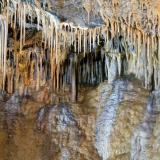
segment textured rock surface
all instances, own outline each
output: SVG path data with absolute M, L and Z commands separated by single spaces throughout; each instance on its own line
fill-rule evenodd
M 147 109 L 144 117 L 142 122 L 134 132 L 132 140 L 131 156 L 133 160 L 140 159 L 140 160 L 147 159 L 145 160 L 153 159 L 157 159 L 156 154 L 157 154 L 159 149 L 157 148 L 155 148 L 155 144 L 152 142 L 155 127 L 157 122 L 156 119 L 160 116 L 156 116 L 159 114 L 159 109 L 160 105 L 159 101 L 160 95 L 159 91 L 157 92 L 155 91 L 150 97 L 147 104 Z M 159 143 L 158 141 L 155 143 Z
M 101 115 L 98 118 L 96 126 L 97 126 L 96 131 L 96 147 L 99 152 L 99 153 L 103 159 L 107 159 L 109 156 L 109 152 L 110 148 L 109 146 L 110 142 L 109 141 L 110 137 L 113 127 L 114 121 L 115 123 L 116 117 L 117 109 L 122 100 L 123 100 L 124 92 L 128 84 L 122 81 L 118 81 L 120 82 L 114 82 L 116 83 L 110 86 L 106 86 L 106 89 L 104 95 L 102 94 L 102 98 L 107 97 L 108 97 L 105 93 L 109 95 L 109 97 L 108 101 L 103 105 L 105 105 Z M 112 94 L 110 96 L 109 93 L 110 93 Z
M 0 112 L 1 116 L 0 121 L 0 151 L 1 159 L 12 160 L 22 160 L 22 156 L 24 160 L 32 159 L 65 160 L 72 160 L 76 159 L 83 160 L 130 160 L 130 159 L 137 160 L 143 159 L 148 160 L 152 159 L 154 160 L 158 160 L 160 152 L 159 139 L 159 116 L 160 100 L 159 93 L 157 90 L 150 95 L 148 91 L 140 86 L 139 81 L 135 80 L 131 82 L 127 80 L 116 80 L 113 84 L 109 84 L 106 82 L 101 83 L 98 87 L 88 88 L 81 89 L 78 101 L 77 103 L 58 103 L 54 105 L 46 104 L 30 97 L 22 98 L 18 106 L 12 102 L 17 102 L 18 94 L 17 98 L 13 96 L 5 102 L 1 103 Z M 7 107 L 3 108 L 3 106 L 7 106 L 9 102 L 14 106 L 8 110 Z M 47 95 L 41 94 L 40 98 L 44 99 Z
M 160 90 L 160 40 L 160 0 L 6 0 L 0 0 L 0 117 L 0 160 L 79 160 L 160 160 Z M 125 76 L 130 78 L 134 81 L 119 78 Z M 140 82 L 135 78 L 129 74 L 133 74 L 142 81 Z M 90 86 L 99 85 L 96 87 L 87 87 L 88 83 Z M 148 90 L 142 87 L 141 82 Z M 77 102 L 73 103 L 77 98 Z
M 79 98 L 79 103 L 73 104 L 66 104 L 58 103 L 54 105 L 46 104 L 47 100 L 40 102 L 39 99 L 46 99 L 47 95 L 51 99 L 55 100 L 55 96 L 51 95 L 42 94 L 41 92 L 33 93 L 31 97 L 21 97 L 20 95 L 12 96 L 11 98 L 7 97 L 7 102 L 3 97 L 3 102 L 1 102 L 0 113 L 1 114 L 0 121 L 0 159 L 13 160 L 22 160 L 22 156 L 24 160 L 32 159 L 39 160 L 64 160 L 73 159 L 85 160 L 100 159 L 95 147 L 94 146 L 94 137 L 95 121 L 97 102 L 98 104 L 97 90 L 96 88 L 92 89 L 87 89 L 83 88 L 83 94 Z M 9 108 L 3 106 L 7 106 L 10 101 L 13 107 Z M 16 104 L 17 99 L 21 99 L 21 103 Z M 61 96 L 61 101 L 65 99 L 65 97 Z M 58 95 L 56 95 L 56 96 L 58 100 Z M 66 97 L 69 95 L 65 95 Z
M 119 18 L 119 20 L 124 20 L 127 24 L 133 26 L 131 27 L 136 27 L 140 30 L 152 34 L 158 34 L 157 30 L 158 29 L 153 26 L 156 22 L 156 16 L 160 16 L 160 2 L 159 0 L 153 1 L 155 0 L 130 0 L 132 1 L 124 0 L 105 0 L 107 1 L 101 0 L 62 0 L 58 1 L 54 0 L 47 0 L 43 2 L 43 6 L 47 5 L 48 6 L 45 10 L 49 10 L 64 20 L 75 23 L 77 25 L 82 25 L 80 26 L 88 25 L 88 17 L 86 7 L 90 8 L 90 21 L 89 25 L 95 24 L 95 26 L 101 24 L 101 25 L 105 24 L 106 20 L 111 18 Z M 36 1 L 40 3 L 38 0 Z
M 139 123 L 141 123 L 142 117 L 143 117 L 143 113 L 146 109 L 147 101 L 148 97 L 148 93 L 138 85 L 136 83 L 134 84 L 127 81 L 117 81 L 112 85 L 107 86 L 105 85 L 101 87 L 104 87 L 101 94 L 102 96 L 101 101 L 104 108 L 101 112 L 101 113 L 97 120 L 96 144 L 96 147 L 100 154 L 103 160 L 110 159 L 114 159 L 118 160 L 120 159 L 127 160 L 131 159 L 131 146 L 132 148 L 131 139 L 132 135 L 134 132 L 134 130 Z M 103 96 L 109 98 L 103 98 Z
M 88 0 L 84 1 L 80 0 L 62 0 L 58 1 L 54 0 L 47 0 L 46 3 L 48 3 L 49 8 L 47 8 L 63 20 L 61 21 L 66 21 L 74 23 L 75 25 L 84 26 L 91 26 L 89 27 L 99 26 L 103 24 L 103 21 L 100 14 L 100 7 L 97 1 L 95 0 Z M 88 12 L 87 8 L 90 10 L 89 15 L 89 22 L 88 19 Z

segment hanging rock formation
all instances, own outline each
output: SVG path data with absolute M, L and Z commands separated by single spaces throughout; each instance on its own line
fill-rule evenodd
M 0 116 L 0 149 L 0 157 L 9 160 L 26 160 L 30 159 L 65 160 L 71 159 L 84 160 L 159 160 L 160 151 L 159 136 L 160 86 L 160 0 L 0 0 Z M 33 142 L 30 149 L 30 141 Z
M 73 53 L 78 55 L 77 61 L 81 64 L 81 60 L 86 59 L 89 54 L 97 59 L 97 55 L 100 54 L 101 58 L 97 64 L 94 64 L 94 58 L 85 64 L 83 64 L 82 71 L 83 77 L 87 76 L 88 80 L 87 81 L 93 82 L 94 80 L 93 74 L 97 71 L 97 66 L 101 76 L 97 79 L 101 82 L 105 79 L 112 81 L 118 76 L 134 73 L 136 77 L 142 80 L 145 87 L 150 89 L 159 88 L 160 84 L 160 56 L 159 23 L 159 14 L 157 6 L 159 2 L 141 1 L 143 2 L 136 1 L 126 2 L 125 0 L 117 1 L 95 1 L 95 4 L 89 1 L 80 2 L 80 4 L 75 5 L 75 7 L 80 6 L 88 13 L 88 22 L 84 20 L 83 24 L 69 21 L 66 14 L 66 6 L 68 2 L 64 3 L 62 0 L 58 5 L 54 2 L 46 1 L 42 3 L 38 1 L 33 2 L 33 1 L 8 0 L 6 1 L 1 1 L 0 32 L 1 37 L 0 41 L 1 46 L 0 53 L 1 74 L 2 76 L 0 85 L 2 90 L 12 93 L 17 90 L 25 94 L 29 88 L 33 87 L 37 90 L 47 82 L 51 81 L 53 90 L 59 90 L 64 84 L 66 79 L 72 81 L 72 70 L 68 78 L 65 77 L 67 68 L 64 66 L 69 54 L 73 52 Z M 99 17 L 100 25 L 95 26 L 91 24 L 96 20 L 90 12 L 94 12 L 94 14 L 100 13 Z M 56 11 L 54 9 L 55 15 L 51 12 L 53 5 L 58 6 Z M 34 30 L 32 37 L 28 37 L 31 35 L 31 29 Z M 81 79 L 78 83 L 82 84 Z M 98 7 L 94 8 L 96 3 Z M 81 66 L 76 70 L 80 70 Z M 64 13 L 61 13 L 62 9 Z

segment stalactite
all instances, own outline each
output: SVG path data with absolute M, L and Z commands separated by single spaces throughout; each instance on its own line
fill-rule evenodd
M 74 35 L 73 33 L 74 37 L 73 39 L 74 43 L 74 51 L 77 52 L 77 29 L 75 27 L 74 31 Z
M 96 29 L 94 27 L 93 32 L 93 50 L 95 48 L 96 44 L 95 45 L 96 37 Z
M 72 76 L 71 80 L 72 94 L 72 99 L 71 97 L 73 103 L 74 102 L 75 102 L 77 98 L 77 83 L 76 76 L 77 78 L 76 73 L 76 65 L 77 61 L 76 63 L 77 59 L 77 57 L 74 53 L 74 55 L 72 55 L 70 62 L 71 60 L 71 78 Z
M 158 86 L 160 89 L 160 38 L 158 36 L 158 74 L 157 72 L 158 78 Z
M 122 64 L 121 59 L 121 55 L 119 53 L 117 56 L 118 68 L 119 77 L 121 74 L 121 62 Z
M 83 41 L 84 45 L 83 43 L 84 51 L 84 56 L 85 58 L 86 50 L 86 31 L 84 29 L 83 34 L 83 39 L 84 37 Z
M 36 70 L 37 74 L 36 72 L 36 89 L 38 92 L 40 85 L 40 73 L 39 62 L 39 58 L 37 54 Z
M 100 42 L 100 28 L 98 26 L 97 31 L 97 36 L 98 46 Z
M 14 9 L 15 7 L 14 16 L 14 30 L 16 28 L 17 18 L 17 3 L 14 3 Z
M 148 86 L 150 84 L 152 73 L 152 59 L 150 51 L 151 51 L 150 48 L 150 37 L 148 37 L 147 40 L 147 53 L 148 67 L 148 75 L 147 79 L 148 81 Z
M 67 57 L 68 49 L 73 44 L 75 53 L 83 54 L 87 61 L 79 68 L 81 75 L 78 81 L 86 83 L 93 83 L 95 76 L 97 82 L 103 81 L 103 72 L 101 68 L 105 67 L 105 71 L 106 77 L 113 79 L 112 77 L 116 77 L 116 69 L 118 70 L 118 74 L 121 75 L 122 70 L 123 56 L 124 55 L 126 63 L 125 69 L 125 73 L 135 73 L 137 78 L 144 79 L 146 88 L 147 87 L 151 86 L 153 74 L 154 76 L 154 84 L 156 87 L 160 87 L 160 70 L 159 72 L 160 64 L 160 42 L 159 38 L 155 33 L 152 35 L 148 34 L 148 31 L 142 30 L 142 26 L 138 28 L 138 22 L 136 22 L 132 13 L 128 15 L 122 20 L 113 16 L 109 17 L 103 15 L 105 25 L 101 27 L 89 28 L 85 27 L 75 26 L 71 23 L 65 22 L 61 23 L 57 18 L 57 17 L 46 11 L 33 5 L 32 6 L 26 2 L 11 0 L 3 1 L 4 10 L 3 16 L 0 14 L 0 70 L 2 73 L 2 88 L 5 89 L 5 82 L 7 78 L 8 84 L 8 91 L 12 93 L 12 82 L 16 84 L 16 89 L 19 89 L 19 78 L 21 75 L 19 70 L 20 56 L 19 56 L 23 51 L 26 39 L 26 34 L 27 16 L 30 16 L 30 25 L 36 23 L 37 27 L 37 30 L 42 32 L 42 41 L 44 45 L 40 52 L 33 49 L 32 53 L 37 54 L 37 60 L 33 59 L 29 63 L 31 69 L 27 72 L 30 72 L 30 81 L 36 81 L 36 89 L 38 90 L 41 85 L 41 81 L 42 77 L 46 81 L 51 77 L 53 84 L 53 88 L 59 90 L 63 82 L 72 83 L 72 79 L 70 75 L 72 70 L 67 68 L 63 69 L 64 74 L 61 73 L 63 63 Z M 14 61 L 16 67 L 15 69 L 8 67 L 11 60 L 6 58 L 7 54 L 8 23 L 15 30 L 20 28 L 20 34 L 19 47 L 16 48 Z M 102 60 L 100 61 L 92 62 L 88 57 L 89 52 L 95 52 L 97 46 L 102 47 L 100 42 L 102 34 L 104 39 L 105 53 L 101 54 L 102 57 L 105 54 L 105 66 L 103 66 Z M 149 31 L 156 32 L 156 25 L 158 25 L 158 31 L 160 30 L 159 19 L 156 23 L 154 19 L 156 16 L 152 13 L 151 15 L 151 10 L 147 5 L 147 19 L 153 23 L 147 25 Z M 91 13 L 92 6 L 86 6 L 87 13 Z M 14 82 L 13 73 L 16 72 L 15 76 L 18 81 Z M 111 75 L 112 68 L 115 75 Z M 156 36 L 157 36 L 159 41 L 156 41 Z M 92 56 L 96 55 L 98 53 L 94 53 Z M 7 73 L 9 70 L 12 74 Z M 135 22 L 137 26 L 133 26 Z M 121 41 L 119 37 L 124 39 Z M 16 50 L 20 47 L 20 51 Z M 143 9 L 143 4 L 140 8 Z M 13 7 L 13 10 L 8 8 Z M 11 2 L 14 6 L 10 5 Z M 88 23 L 90 21 L 88 17 Z
M 5 19 L 4 17 L 0 15 L 0 28 L 1 26 L 0 33 L 0 44 L 1 42 L 0 46 L 0 50 L 1 64 L 0 68 L 2 72 L 3 77 L 2 80 L 3 78 L 2 85 L 3 85 L 2 88 L 5 89 L 5 85 L 6 71 L 6 61 L 7 45 L 8 29 L 8 15 L 9 17 L 8 8 L 7 11 L 7 15 Z
M 137 77 L 139 77 L 140 61 L 140 55 L 141 49 L 140 51 L 141 45 L 141 40 L 142 42 L 141 37 L 141 33 L 140 32 L 136 33 L 138 34 L 137 37 L 138 35 L 137 46 L 137 69 L 136 67 L 137 73 Z
M 92 50 L 92 32 L 90 28 L 89 33 L 89 37 L 90 49 L 90 53 Z
M 5 26 L 4 25 L 4 19 L 0 14 L 0 36 L 1 34 L 0 39 L 0 69 L 2 70 L 3 61 L 2 57 L 4 53 L 4 38 L 3 34 L 5 33 L 4 30 Z
M 90 13 L 92 9 L 92 1 L 90 0 L 86 0 L 84 4 L 84 7 L 87 12 L 88 18 L 88 25 L 90 21 Z
M 23 16 L 23 46 L 25 43 L 25 38 L 26 32 L 25 34 L 26 26 L 26 5 L 24 5 L 24 9 L 23 13 L 24 11 Z
M 78 55 L 80 51 L 80 37 L 79 30 L 77 30 L 77 37 L 78 41 L 77 39 L 78 43 Z
M 82 51 L 82 31 L 80 29 L 79 33 L 80 31 L 79 36 L 79 49 L 81 53 Z

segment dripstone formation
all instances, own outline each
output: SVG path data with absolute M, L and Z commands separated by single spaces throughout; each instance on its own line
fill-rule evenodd
M 73 84 L 74 91 L 73 96 L 77 96 L 77 85 L 83 83 L 95 84 L 101 82 L 105 79 L 112 81 L 118 76 L 126 75 L 132 73 L 141 80 L 146 88 L 153 89 L 160 87 L 160 41 L 159 37 L 160 23 L 158 1 L 154 2 L 148 1 L 140 1 L 136 0 L 132 1 L 121 0 L 107 1 L 100 0 L 93 2 L 88 0 L 84 1 L 78 1 L 74 4 L 70 1 L 39 1 L 1 0 L 0 31 L 0 66 L 1 78 L 0 83 L 1 89 L 13 94 L 17 90 L 22 94 L 26 94 L 31 87 L 37 90 L 46 83 L 50 82 L 52 89 L 58 91 L 66 85 L 64 84 Z M 76 14 L 71 18 L 67 13 L 72 15 L 75 9 Z M 85 13 L 78 14 L 81 10 Z M 70 5 L 72 9 L 69 13 Z

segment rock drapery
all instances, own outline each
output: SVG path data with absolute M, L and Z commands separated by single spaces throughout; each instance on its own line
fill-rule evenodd
M 160 40 L 159 36 L 160 28 L 160 0 L 155 0 L 66 0 L 0 0 L 0 92 L 0 105 L 2 102 L 2 108 L 0 107 L 0 126 L 0 134 L 4 134 L 8 137 L 6 141 L 0 135 L 0 142 L 5 143 L 7 149 L 1 156 L 10 159 L 21 159 L 24 153 L 24 159 L 28 160 L 29 151 L 28 143 L 32 138 L 34 152 L 31 153 L 31 159 L 75 159 L 80 159 L 127 160 L 131 159 L 136 160 L 143 159 L 147 160 L 159 158 L 159 121 L 160 69 Z M 136 84 L 137 80 L 135 77 L 139 79 L 147 89 L 155 90 L 151 95 L 147 104 L 149 95 L 148 91 Z M 92 91 L 88 91 L 80 87 L 87 84 L 95 87 Z M 126 79 L 114 80 L 123 76 L 135 79 L 133 84 Z M 24 140 L 25 145 L 20 144 L 18 139 Z M 67 105 L 58 102 L 63 102 L 72 103 Z M 100 84 L 97 91 L 95 84 Z M 69 91 L 73 92 L 70 97 Z M 83 95 L 78 96 L 78 92 Z M 7 125 L 8 129 L 2 129 L 6 127 Z
M 42 4 L 38 1 L 3 0 L 1 3 L 0 30 L 0 42 L 1 46 L 0 51 L 0 60 L 2 77 L 1 80 L 1 89 L 5 90 L 10 93 L 12 93 L 16 90 L 20 90 L 25 93 L 29 87 L 33 86 L 38 90 L 46 82 L 50 80 L 52 85 L 53 89 L 58 91 L 67 81 L 64 79 L 68 79 L 72 84 L 72 70 L 68 78 L 65 77 L 67 69 L 63 66 L 70 53 L 78 54 L 78 61 L 87 57 L 89 53 L 96 56 L 98 52 L 101 56 L 100 62 L 92 65 L 84 64 L 84 69 L 82 69 L 82 75 L 85 75 L 89 80 L 93 82 L 95 78 L 93 75 L 97 69 L 101 68 L 106 71 L 98 71 L 102 76 L 99 81 L 103 81 L 104 77 L 111 81 L 118 75 L 134 73 L 138 78 L 142 80 L 146 88 L 160 88 L 160 49 L 159 28 L 160 24 L 159 11 L 157 7 L 158 2 L 144 1 L 131 1 L 126 3 L 126 0 L 116 1 L 105 1 L 99 0 L 94 2 L 98 5 L 97 9 L 90 1 L 84 1 L 82 6 L 88 13 L 88 20 L 82 25 L 67 21 L 63 21 L 56 16 L 51 12 L 52 4 L 50 1 L 46 1 Z M 98 12 L 103 20 L 103 24 L 92 27 L 90 24 L 93 18 L 90 12 Z M 63 1 L 58 4 L 62 10 L 66 3 Z M 34 30 L 33 37 L 29 38 L 30 29 Z M 47 9 L 43 6 L 50 5 Z M 59 12 L 57 11 L 58 16 Z

